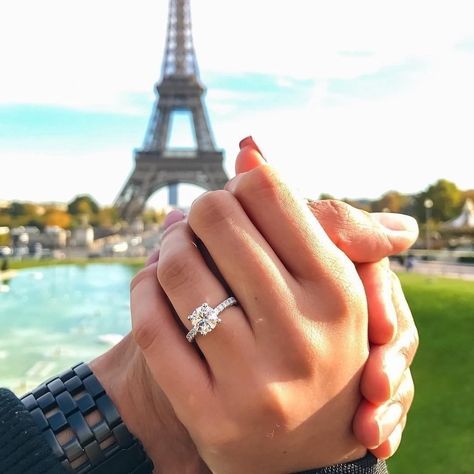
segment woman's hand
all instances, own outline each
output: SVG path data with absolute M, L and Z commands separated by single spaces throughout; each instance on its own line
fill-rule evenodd
M 159 302 L 154 308 L 147 305 L 147 291 L 137 292 L 132 300 L 133 330 L 136 340 L 143 351 L 152 375 L 165 392 L 180 420 L 188 430 L 204 460 L 214 472 L 289 472 L 356 459 L 366 451 L 354 438 L 351 427 L 353 415 L 360 400 L 359 389 L 360 375 L 367 358 L 367 308 L 364 290 L 353 264 L 329 239 L 303 202 L 299 202 L 269 167 L 260 167 L 233 181 L 233 193 L 221 191 L 206 194 L 194 203 L 189 216 L 189 226 L 183 222 L 169 227 L 163 239 L 158 266 L 158 278 L 179 319 L 175 320 L 169 307 Z M 208 267 L 194 241 L 194 234 L 202 241 L 241 306 L 229 308 L 221 315 L 222 321 L 211 334 L 197 337 L 197 347 L 186 342 L 182 328 L 191 329 L 187 316 L 205 301 L 214 307 L 230 295 Z

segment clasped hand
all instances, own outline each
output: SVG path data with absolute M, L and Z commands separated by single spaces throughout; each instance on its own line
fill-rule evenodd
M 390 402 L 382 405 L 383 412 L 395 405 L 390 399 L 400 387 L 404 403 L 396 402 L 399 413 L 393 415 L 392 430 L 403 425 L 413 390 L 406 359 L 397 383 L 391 378 L 377 377 L 387 352 L 381 351 L 369 360 L 369 341 L 389 345 L 396 352 L 397 314 L 392 303 L 392 285 L 399 300 L 402 291 L 393 285 L 385 262 L 354 266 L 354 261 L 366 251 L 373 251 L 365 261 L 375 261 L 386 255 L 379 255 L 384 243 L 374 242 L 371 249 L 358 247 L 343 237 L 359 234 L 333 225 L 330 232 L 322 226 L 328 210 L 315 203 L 309 209 L 267 164 L 259 164 L 229 182 L 224 191 L 206 193 L 193 204 L 188 218 L 169 227 L 163 238 L 159 260 L 136 277 L 132 285 L 132 313 L 134 338 L 143 352 L 149 372 L 166 396 L 177 419 L 186 428 L 199 454 L 211 471 L 219 473 L 276 473 L 293 472 L 360 458 L 368 447 L 389 451 L 395 447 L 393 441 L 384 447 L 382 443 L 390 434 L 371 422 L 381 409 L 366 400 L 361 403 L 361 392 L 374 402 Z M 232 293 L 240 305 L 226 309 L 220 316 L 223 322 L 206 336 L 197 336 L 195 344 L 189 344 L 184 336 L 191 325 L 187 316 L 204 301 L 215 307 Z M 244 149 L 239 157 L 241 166 L 256 151 Z M 375 366 L 367 376 L 361 377 L 370 364 Z M 355 431 L 351 424 L 357 411 Z

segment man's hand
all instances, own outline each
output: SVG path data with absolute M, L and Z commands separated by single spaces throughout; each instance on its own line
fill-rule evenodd
M 128 429 L 140 440 L 155 466 L 155 472 L 166 474 L 209 474 L 210 472 L 200 457 L 187 431 L 178 420 L 172 407 L 161 389 L 153 380 L 141 352 L 130 333 L 120 343 L 98 358 L 92 361 L 89 365 L 115 404 Z M 132 282 L 131 289 L 132 295 L 138 285 L 141 289 L 146 288 L 152 304 L 158 299 L 162 298 L 161 304 L 166 305 L 166 301 L 160 292 L 156 277 L 156 262 L 139 272 Z
M 314 201 L 310 200 L 308 204 L 312 212 L 332 241 L 356 264 L 367 295 L 369 314 L 369 341 L 371 345 L 369 356 L 361 381 L 361 391 L 365 399 L 361 404 L 354 420 L 354 431 L 359 440 L 379 458 L 387 458 L 393 455 L 397 450 L 406 421 L 406 416 L 413 400 L 414 388 L 410 367 L 418 346 L 418 333 L 397 276 L 391 272 L 386 257 L 399 253 L 411 247 L 418 237 L 418 226 L 414 219 L 405 215 L 386 213 L 367 213 L 340 201 L 330 200 Z M 266 162 L 251 136 L 240 143 L 241 150 L 237 158 L 235 167 L 237 175 L 252 170 Z

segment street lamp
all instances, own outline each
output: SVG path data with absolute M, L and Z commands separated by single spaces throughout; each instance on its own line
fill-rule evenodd
M 431 246 L 431 242 L 430 227 L 429 222 L 431 218 L 431 210 L 433 206 L 433 201 L 429 198 L 424 200 L 425 213 L 426 227 L 426 246 L 427 250 L 430 250 Z

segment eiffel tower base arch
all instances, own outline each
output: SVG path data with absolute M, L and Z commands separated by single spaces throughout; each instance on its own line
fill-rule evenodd
M 134 170 L 121 193 L 117 204 L 121 214 L 127 221 L 131 222 L 143 212 L 149 198 L 157 191 L 165 187 L 182 183 L 191 184 L 201 187 L 209 191 L 222 189 L 226 183 L 228 179 L 223 167 L 223 153 L 219 151 L 190 151 L 178 153 L 168 156 L 169 152 L 159 153 L 151 151 L 138 151 L 135 155 L 136 162 Z

